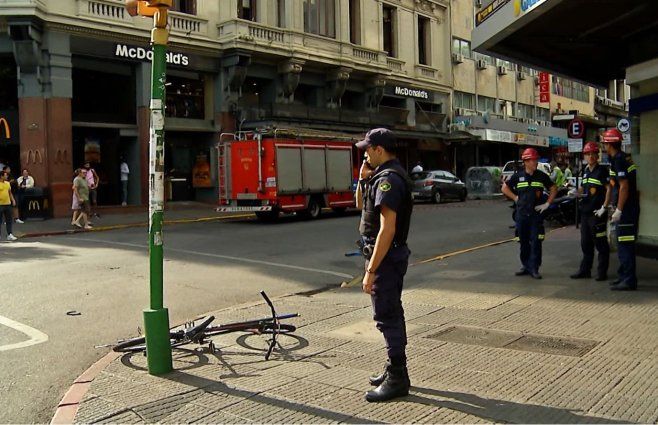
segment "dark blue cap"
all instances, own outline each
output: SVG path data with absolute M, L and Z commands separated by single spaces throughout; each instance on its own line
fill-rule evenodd
M 366 134 L 365 139 L 357 143 L 356 147 L 360 149 L 365 149 L 370 146 L 381 146 L 388 150 L 392 150 L 396 145 L 396 139 L 393 133 L 389 130 L 385 128 L 376 128 L 371 130 Z

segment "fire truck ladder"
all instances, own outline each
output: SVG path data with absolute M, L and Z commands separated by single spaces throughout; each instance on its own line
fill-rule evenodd
M 229 169 L 228 164 L 228 157 L 230 150 L 230 145 L 224 141 L 225 136 L 231 136 L 232 139 L 235 139 L 235 135 L 231 133 L 222 133 L 220 136 L 220 140 L 217 146 L 218 152 L 218 201 L 219 205 L 228 205 L 229 201 L 229 186 L 228 179 L 229 181 L 228 173 Z

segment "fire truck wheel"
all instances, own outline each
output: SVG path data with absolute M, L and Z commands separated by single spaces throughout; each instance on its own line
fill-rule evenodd
M 321 207 L 321 206 L 316 199 L 311 198 L 308 205 L 306 212 L 306 216 L 311 219 L 316 219 L 320 217 L 322 208 Z

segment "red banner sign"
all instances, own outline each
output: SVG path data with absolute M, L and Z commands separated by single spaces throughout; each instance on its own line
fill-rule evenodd
M 545 72 L 539 72 L 539 83 L 540 103 L 550 103 L 550 90 L 549 73 Z

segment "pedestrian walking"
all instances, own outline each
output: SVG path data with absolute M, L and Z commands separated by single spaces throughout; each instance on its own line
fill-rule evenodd
M 72 204 L 71 208 L 72 212 L 71 226 L 82 227 L 78 222 L 80 211 L 80 206 L 75 191 L 75 185 L 74 187 L 75 180 L 80 172 L 80 169 L 75 169 L 72 184 Z
M 412 173 L 424 172 L 424 169 L 421 162 L 419 160 L 414 167 L 413 166 Z
M 122 196 L 122 206 L 126 206 L 128 198 L 128 185 L 130 170 L 126 162 L 124 157 L 122 156 L 120 166 L 120 176 Z
M 89 222 L 88 217 L 90 209 L 89 200 L 89 189 L 86 177 L 87 170 L 83 169 L 78 169 L 78 176 L 74 179 L 73 186 L 73 190 L 78 202 L 80 208 L 77 220 L 73 220 L 73 224 L 88 230 L 92 228 Z M 82 224 L 79 222 L 82 221 Z
M 363 291 L 371 296 L 375 322 L 378 329 L 383 335 L 386 344 L 388 359 L 382 375 L 370 377 L 370 383 L 377 388 L 367 392 L 365 397 L 368 402 L 384 401 L 408 395 L 410 383 L 407 367 L 406 349 L 407 341 L 405 318 L 401 298 L 404 276 L 407 270 L 410 251 L 406 244 L 414 201 L 411 192 L 412 182 L 393 152 L 396 145 L 396 139 L 391 131 L 380 127 L 368 132 L 364 140 L 355 145 L 365 151 L 367 156 L 361 168 L 356 194 L 357 205 L 362 211 L 359 230 L 361 235 L 362 249 L 365 259 L 365 273 L 362 284 Z
M 621 149 L 623 134 L 615 128 L 604 132 L 602 136 L 611 164 L 610 176 L 612 184 L 617 187 L 616 198 L 613 202 L 617 206 L 610 220 L 617 225 L 618 256 L 619 260 L 618 278 L 611 283 L 611 290 L 637 290 L 636 261 L 636 245 L 640 207 L 636 176 L 637 172 L 637 167 L 630 156 L 625 154 Z
M 14 199 L 16 199 L 16 195 L 18 191 L 18 186 L 17 181 L 12 174 L 11 166 L 5 165 L 2 170 L 8 174 L 7 178 L 7 182 L 9 182 Z M 12 207 L 12 216 L 15 223 L 23 224 L 23 220 L 20 220 L 18 206 L 18 202 Z
M 542 245 L 545 235 L 543 220 L 543 215 L 555 198 L 557 191 L 557 187 L 548 175 L 537 169 L 540 156 L 534 148 L 527 148 L 521 156 L 525 166 L 513 175 L 502 187 L 502 192 L 516 203 L 516 230 L 520 244 L 520 257 L 523 268 L 515 274 L 518 276 L 529 275 L 535 279 L 541 279 L 542 275 L 538 272 L 542 261 Z M 544 192 L 549 191 L 548 197 Z
M 609 257 L 610 249 L 607 237 L 607 208 L 609 204 L 611 195 L 609 180 L 609 172 L 607 168 L 599 164 L 599 146 L 594 142 L 587 142 L 583 150 L 584 157 L 587 165 L 583 172 L 582 186 L 579 190 L 581 221 L 581 246 L 583 257 L 578 272 L 570 276 L 573 279 L 580 279 L 591 278 L 591 271 L 594 259 L 594 250 L 598 251 L 598 264 L 596 281 L 606 281 L 609 264 Z
M 23 169 L 21 176 L 17 180 L 17 188 L 16 198 L 18 210 L 18 218 L 16 219 L 16 223 L 23 224 L 26 216 L 25 196 L 28 190 L 34 188 L 34 179 L 29 173 L 28 169 Z
M 7 236 L 7 241 L 15 241 L 17 238 L 12 234 L 13 216 L 13 208 L 16 204 L 16 202 L 12 192 L 10 183 L 8 182 L 9 174 L 5 171 L 0 171 L 0 233 L 2 223 L 4 220 Z
M 88 160 L 83 167 L 87 172 L 86 177 L 89 189 L 90 205 L 90 217 L 94 216 L 100 218 L 97 212 L 97 190 L 99 182 L 99 177 L 95 170 L 91 166 L 91 164 Z

